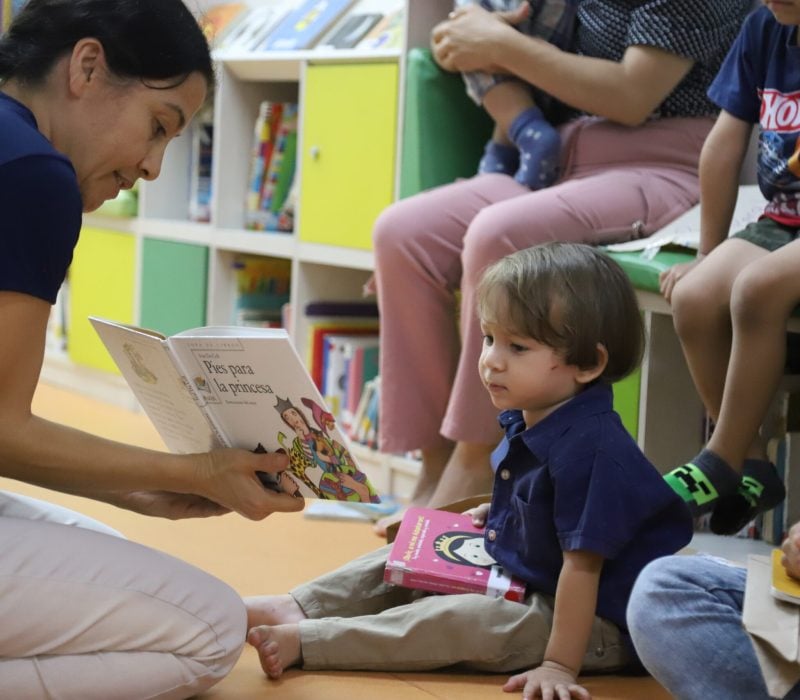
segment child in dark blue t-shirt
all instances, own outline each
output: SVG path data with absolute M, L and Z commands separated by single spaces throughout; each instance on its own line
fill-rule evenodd
M 786 330 L 789 317 L 800 300 L 800 107 L 800 47 L 798 43 L 799 8 L 796 3 L 778 3 L 757 9 L 746 20 L 708 94 L 722 109 L 703 147 L 700 160 L 702 222 L 698 259 L 662 273 L 661 290 L 672 305 L 675 324 L 695 385 L 716 427 L 706 447 L 688 463 L 673 470 L 665 477 L 697 516 L 711 511 L 710 528 L 719 534 L 733 534 L 784 499 L 784 483 L 767 457 L 766 436 L 759 431 L 780 382 L 786 358 Z M 758 125 L 759 143 L 757 169 L 760 190 L 768 201 L 761 217 L 727 239 L 741 171 L 754 123 Z
M 547 244 L 511 254 L 488 269 L 479 288 L 479 312 L 485 337 L 479 370 L 507 434 L 492 456 L 495 473 L 492 502 L 471 511 L 475 524 L 485 525 L 486 548 L 502 567 L 528 584 L 525 604 L 477 594 L 427 595 L 383 582 L 387 547 L 368 554 L 285 595 L 247 598 L 250 629 L 248 640 L 258 650 L 265 673 L 275 679 L 289 666 L 302 664 L 305 669 L 425 670 L 458 664 L 482 671 L 511 672 L 534 668 L 507 681 L 506 690 L 524 689 L 528 698 L 538 689 L 586 693 L 575 683 L 580 670 L 606 671 L 624 668 L 634 660 L 625 627 L 625 605 L 637 574 L 652 559 L 675 552 L 690 541 L 692 529 L 688 510 L 638 448 L 613 409 L 610 384 L 635 370 L 641 355 L 644 334 L 635 296 L 627 277 L 615 262 L 589 245 Z

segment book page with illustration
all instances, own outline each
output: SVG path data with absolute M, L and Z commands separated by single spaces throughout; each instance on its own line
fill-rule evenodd
M 170 449 L 177 451 L 201 451 L 211 443 L 257 451 L 283 451 L 290 457 L 290 468 L 281 476 L 280 489 L 309 497 L 368 502 L 380 501 L 374 488 L 356 463 L 339 428 L 303 365 L 285 330 L 243 327 L 210 327 L 195 329 L 167 337 L 141 329 L 94 318 L 92 323 L 150 418 Z M 190 442 L 199 432 L 195 426 L 197 414 L 206 421 L 205 441 Z M 171 408 L 178 405 L 182 410 L 180 427 L 185 433 L 175 428 Z M 138 351 L 138 357 L 125 348 L 127 344 Z M 190 412 L 189 403 L 196 408 L 197 413 Z

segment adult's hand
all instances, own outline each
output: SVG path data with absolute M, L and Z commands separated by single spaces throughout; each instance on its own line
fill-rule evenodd
M 277 474 L 288 468 L 290 459 L 283 453 L 266 453 L 260 454 L 240 449 L 218 449 L 206 454 L 185 456 L 193 460 L 193 469 L 189 483 L 183 484 L 180 490 L 198 495 L 252 520 L 260 520 L 274 512 L 292 512 L 302 510 L 304 503 L 303 498 L 275 492 L 266 488 L 256 475 L 258 471 Z
M 448 71 L 469 72 L 479 70 L 491 72 L 502 72 L 492 61 L 492 52 L 494 47 L 503 45 L 509 32 L 515 31 L 513 27 L 526 19 L 531 11 L 528 2 L 522 2 L 515 10 L 503 12 L 490 12 L 477 5 L 469 5 L 451 12 L 448 19 L 436 25 L 433 30 L 431 46 L 434 58 L 439 66 Z
M 796 579 L 800 579 L 800 523 L 797 523 L 791 527 L 787 536 L 782 545 L 783 556 L 782 563 L 789 575 Z
M 116 493 L 97 496 L 102 500 L 122 508 L 146 515 L 174 520 L 189 518 L 200 518 L 227 514 L 231 510 L 200 496 L 162 491 L 134 491 L 136 492 Z

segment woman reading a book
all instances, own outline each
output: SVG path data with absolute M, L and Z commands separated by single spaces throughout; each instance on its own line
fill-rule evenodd
M 448 71 L 506 73 L 554 97 L 567 106 L 572 117 L 558 128 L 561 144 L 559 176 L 553 186 L 533 191 L 507 173 L 484 173 L 398 201 L 380 215 L 374 228 L 375 280 L 381 319 L 381 364 L 380 449 L 388 454 L 422 450 L 422 471 L 411 502 L 436 506 L 488 491 L 491 481 L 487 458 L 500 437 L 491 405 L 474 370 L 480 350 L 481 335 L 475 311 L 475 287 L 485 267 L 509 252 L 552 239 L 598 244 L 648 236 L 698 202 L 697 158 L 718 108 L 704 95 L 751 4 L 750 0 L 646 0 L 642 2 L 595 0 L 577 4 L 576 53 L 564 52 L 552 44 L 514 29 L 527 15 L 526 2 L 513 12 L 490 13 L 475 4 L 457 9 L 432 31 L 433 53 L 438 64 Z
M 280 472 L 289 465 L 285 455 L 254 454 L 243 450 L 219 450 L 206 454 L 172 455 L 109 441 L 43 420 L 30 411 L 42 364 L 49 313 L 69 266 L 80 229 L 82 211 L 92 211 L 140 179 L 157 178 L 167 144 L 185 128 L 203 103 L 214 78 L 208 47 L 197 22 L 181 0 L 29 0 L 0 39 L 0 208 L 4 251 L 0 263 L 0 476 L 110 503 L 136 512 L 173 519 L 210 516 L 235 511 L 251 519 L 302 508 L 302 500 L 264 490 L 255 472 Z M 186 699 L 210 687 L 229 671 L 243 647 L 246 615 L 240 598 L 225 584 L 183 562 L 128 541 L 109 528 L 79 514 L 23 496 L 0 491 L 0 698 Z
M 524 603 L 478 594 L 430 595 L 384 582 L 388 545 L 283 595 L 248 598 L 249 642 L 257 648 L 265 674 L 277 679 L 288 666 L 301 665 L 307 669 L 422 671 L 457 664 L 486 672 L 519 672 L 504 685 L 507 691 L 522 690 L 525 700 L 538 696 L 589 698 L 577 681 L 578 672 L 623 670 L 636 662 L 624 623 L 628 596 L 638 573 L 651 560 L 677 551 L 692 539 L 692 522 L 687 508 L 643 455 L 613 409 L 611 384 L 637 368 L 643 345 L 643 327 L 632 287 L 621 267 L 591 246 L 556 243 L 521 250 L 489 267 L 477 292 L 483 341 L 478 373 L 496 409 L 506 436 L 493 453 L 494 487 L 491 501 L 472 510 L 473 524 L 484 529 L 485 550 L 507 573 L 527 584 Z

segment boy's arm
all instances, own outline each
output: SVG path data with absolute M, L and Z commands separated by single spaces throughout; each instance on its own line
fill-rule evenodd
M 701 153 L 699 164 L 701 208 L 701 233 L 698 257 L 703 257 L 727 238 L 732 217 L 738 194 L 740 172 L 748 147 L 752 125 L 722 110 L 704 143 Z
M 537 692 L 544 694 L 544 689 L 549 687 L 552 693 L 558 685 L 564 686 L 573 697 L 589 699 L 589 692 L 575 683 L 586 651 L 595 617 L 599 580 L 604 558 L 592 552 L 582 551 L 563 552 L 564 560 L 556 590 L 553 623 L 543 662 L 538 668 L 512 677 L 503 688 L 508 691 L 523 688 L 523 699 L 537 697 Z
M 670 303 L 674 285 L 727 237 L 738 194 L 740 173 L 749 143 L 752 125 L 722 110 L 705 141 L 701 152 L 699 164 L 701 215 L 699 251 L 695 259 L 688 263 L 674 265 L 660 274 L 660 292 Z

